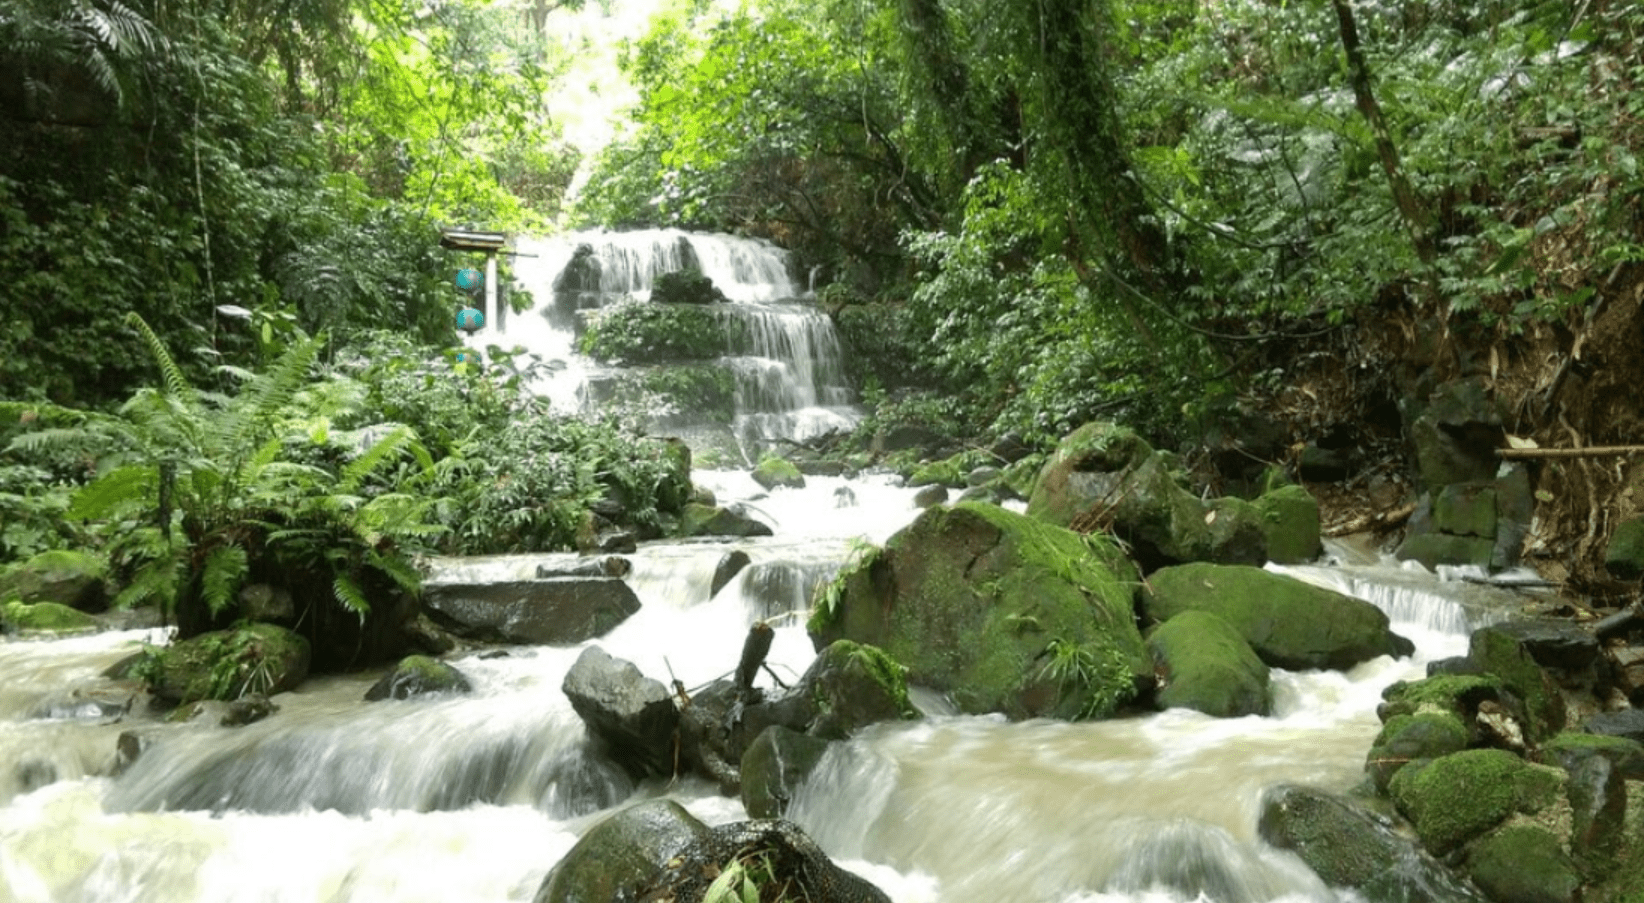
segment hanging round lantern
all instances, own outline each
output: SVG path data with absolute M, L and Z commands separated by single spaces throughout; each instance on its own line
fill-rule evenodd
M 457 271 L 454 281 L 457 288 L 466 292 L 478 291 L 483 285 L 483 276 L 478 270 L 471 268 L 465 268 Z
M 471 335 L 484 326 L 484 314 L 478 309 L 465 307 L 456 314 L 456 324 L 457 328 Z
M 454 362 L 458 364 L 479 365 L 480 361 L 479 355 L 475 352 L 471 351 L 459 351 L 455 353 Z

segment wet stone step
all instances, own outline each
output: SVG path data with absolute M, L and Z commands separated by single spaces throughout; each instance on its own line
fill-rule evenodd
M 557 645 L 577 643 L 605 635 L 640 609 L 640 603 L 632 588 L 620 578 L 607 576 L 560 576 L 543 579 L 482 583 L 446 583 L 425 585 L 425 606 L 438 622 L 461 637 L 486 642 Z

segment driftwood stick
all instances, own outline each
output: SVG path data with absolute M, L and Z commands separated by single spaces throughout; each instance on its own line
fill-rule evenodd
M 1644 453 L 1644 445 L 1627 445 L 1625 446 L 1598 446 L 1582 448 L 1512 448 L 1498 449 L 1496 453 L 1499 457 L 1507 459 L 1595 458 L 1620 456 L 1639 453 Z
M 1362 515 L 1324 528 L 1321 534 L 1334 538 L 1373 529 L 1380 531 L 1389 530 L 1405 522 L 1416 510 L 1416 504 L 1409 504 L 1397 509 Z
M 765 622 L 761 621 L 754 624 L 750 629 L 745 641 L 736 673 L 736 685 L 739 696 L 752 692 L 753 682 L 769 651 L 774 638 L 774 630 Z

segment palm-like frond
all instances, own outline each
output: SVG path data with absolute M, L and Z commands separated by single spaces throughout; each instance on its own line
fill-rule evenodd
M 201 595 L 213 615 L 220 613 L 235 601 L 235 595 L 249 570 L 246 550 L 238 545 L 223 545 L 211 550 L 204 561 L 201 574 Z
M 426 458 L 427 454 L 417 441 L 415 433 L 410 427 L 402 425 L 397 427 L 344 467 L 337 488 L 339 492 L 355 492 L 364 479 L 374 473 L 378 467 L 396 458 L 403 452 L 413 449 L 423 452 L 418 458 Z
M 358 584 L 350 576 L 343 574 L 338 574 L 333 582 L 333 590 L 336 601 L 346 609 L 355 614 L 363 621 L 370 610 L 370 604 Z
M 105 518 L 125 505 L 148 499 L 157 500 L 159 478 L 157 468 L 147 463 L 124 466 L 106 473 L 76 493 L 68 513 L 70 518 L 96 520 Z
M 136 329 L 142 337 L 157 365 L 161 371 L 166 393 L 182 401 L 189 410 L 198 409 L 198 399 L 194 388 L 170 355 L 163 342 L 137 313 L 129 313 L 126 318 L 126 323 Z

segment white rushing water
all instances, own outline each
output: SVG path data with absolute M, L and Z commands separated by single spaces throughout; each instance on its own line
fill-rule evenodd
M 0 900 L 61 903 L 529 901 L 548 870 L 591 824 L 627 801 L 666 794 L 712 824 L 744 818 L 741 806 L 698 780 L 636 785 L 588 750 L 584 732 L 559 687 L 582 646 L 513 648 L 503 657 L 466 656 L 453 661 L 476 685 L 471 696 L 362 703 L 374 674 L 314 679 L 275 700 L 281 711 L 246 728 L 162 727 L 141 711 L 119 712 L 120 688 L 97 675 L 154 634 L 109 633 L 91 637 L 0 643 Z M 1262 846 L 1254 832 L 1262 791 L 1279 782 L 1303 782 L 1343 791 L 1356 783 L 1378 723 L 1374 711 L 1384 685 L 1422 675 L 1426 661 L 1464 652 L 1467 620 L 1450 595 L 1469 586 L 1364 567 L 1289 569 L 1375 598 L 1419 649 L 1410 660 L 1376 659 L 1345 673 L 1274 671 L 1274 715 L 1220 720 L 1181 710 L 1108 722 L 1075 724 L 942 714 L 940 699 L 919 695 L 936 714 L 918 722 L 882 725 L 832 749 L 789 813 L 842 863 L 879 884 L 898 903 L 1185 903 L 1190 900 L 1347 902 L 1289 855 Z M 724 501 L 747 501 L 777 525 L 778 537 L 736 542 L 754 562 L 713 598 L 707 595 L 713 567 L 730 543 L 685 543 L 641 549 L 629 578 L 645 607 L 597 644 L 652 676 L 698 686 L 734 669 L 748 623 L 805 607 L 811 585 L 829 576 L 862 538 L 880 543 L 915 516 L 910 492 L 883 480 L 812 478 L 806 489 L 763 493 L 741 472 L 697 474 Z M 770 661 L 779 675 L 798 676 L 814 655 L 797 617 L 780 621 Z M 448 577 L 531 575 L 544 555 L 444 562 Z M 116 737 L 133 729 L 160 737 L 123 776 L 113 777 Z

